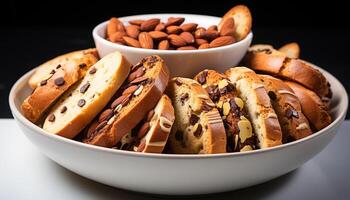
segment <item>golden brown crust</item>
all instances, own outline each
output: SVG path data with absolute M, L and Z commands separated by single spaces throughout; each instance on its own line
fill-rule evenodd
M 298 44 L 299 43 L 293 42 L 291 43 L 289 43 L 284 45 L 277 50 L 279 51 L 286 54 L 287 57 L 292 58 L 299 58 L 300 54 L 300 48 Z
M 246 104 L 247 111 L 252 123 L 254 128 L 254 132 L 257 134 L 258 144 L 260 148 L 265 148 L 275 146 L 282 144 L 282 133 L 278 119 L 272 106 L 268 95 L 263 83 L 255 72 L 245 67 L 236 67 L 228 70 L 225 73 L 233 83 L 235 83 L 240 96 Z
M 312 134 L 312 131 L 309 125 L 308 121 L 304 115 L 301 110 L 301 106 L 298 97 L 294 93 L 292 89 L 281 80 L 268 75 L 259 75 L 262 80 L 270 98 L 275 111 L 277 115 L 282 129 L 283 135 L 283 143 L 287 143 L 287 142 L 300 139 L 308 136 Z
M 140 78 L 144 77 L 148 79 L 138 84 L 137 88 L 142 88 L 141 93 L 136 96 L 135 93 L 131 94 L 126 98 L 130 100 L 123 106 L 120 105 L 120 110 L 116 112 L 112 121 L 93 133 L 87 133 L 87 134 L 83 141 L 90 144 L 107 147 L 112 147 L 118 143 L 123 136 L 129 132 L 142 120 L 149 110 L 151 110 L 157 103 L 161 97 L 165 89 L 169 79 L 169 71 L 164 62 L 159 56 L 150 56 L 142 60 L 140 64 L 134 65 L 145 70 L 146 75 L 140 77 Z M 113 106 L 113 101 L 117 101 L 117 97 L 121 97 L 121 94 L 130 84 L 126 81 L 123 86 L 112 100 L 109 106 L 114 110 L 118 108 Z M 131 74 L 130 74 L 128 79 L 130 79 Z M 121 103 L 117 104 L 121 105 Z
M 243 62 L 251 69 L 281 77 L 286 79 L 291 80 L 303 85 L 308 88 L 312 90 L 316 93 L 321 97 L 331 97 L 331 93 L 329 83 L 325 77 L 321 72 L 302 60 L 298 59 L 289 58 L 285 54 L 274 49 L 257 49 L 252 46 L 246 55 Z
M 59 57 L 45 63 L 38 68 L 36 72 L 29 81 L 31 87 L 35 88 L 33 92 L 30 96 L 26 98 L 22 104 L 22 111 L 24 116 L 31 121 L 35 123 L 40 119 L 48 108 L 66 91 L 74 84 L 82 78 L 90 67 L 97 62 L 97 57 L 90 53 L 88 54 L 83 54 L 84 51 L 75 52 L 63 55 Z M 55 84 L 55 80 L 59 78 L 64 78 L 64 83 L 60 85 Z M 48 74 L 47 69 L 51 69 Z M 39 87 L 37 83 L 40 79 Z
M 316 131 L 320 130 L 329 125 L 332 121 L 331 116 L 329 115 L 327 107 L 317 94 L 310 90 L 296 83 L 288 81 L 284 82 L 290 87 L 291 87 L 294 92 L 298 98 L 301 104 L 302 110 L 305 115 L 308 119 L 310 124 Z
M 176 77 L 171 80 L 168 87 L 167 92 L 173 103 L 176 115 L 174 124 L 169 137 L 169 148 L 172 153 L 184 153 L 191 154 L 206 153 L 210 154 L 217 153 L 222 153 L 226 152 L 226 136 L 224 126 L 219 113 L 212 101 L 210 99 L 206 91 L 195 81 L 191 79 Z

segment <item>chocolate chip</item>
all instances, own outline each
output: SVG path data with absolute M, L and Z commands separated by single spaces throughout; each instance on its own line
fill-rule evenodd
M 79 100 L 77 105 L 80 107 L 83 107 L 85 105 L 86 101 L 83 99 L 81 99 Z
M 88 89 L 90 85 L 90 83 L 88 82 L 84 84 L 80 89 L 80 93 L 85 93 Z
M 63 77 L 58 77 L 60 78 L 56 78 L 54 81 L 55 85 L 60 86 L 64 85 L 65 81 Z
M 202 128 L 201 124 L 198 124 L 198 126 L 194 133 L 193 134 L 194 136 L 198 138 L 202 136 Z
M 43 80 L 40 82 L 40 86 L 43 86 L 47 84 L 47 80 Z
M 175 79 L 175 84 L 179 86 L 183 85 L 182 84 L 178 79 Z
M 108 121 L 114 114 L 113 110 L 111 109 L 105 109 L 107 110 L 103 111 L 99 117 L 98 122 Z
M 229 81 L 227 87 L 226 85 L 227 92 L 231 92 L 235 90 L 235 85 L 230 82 Z
M 206 112 L 210 111 L 210 109 L 211 111 L 213 107 L 209 105 L 205 102 L 203 102 L 202 106 L 202 110 Z
M 178 130 L 175 134 L 175 139 L 179 141 L 182 141 L 183 139 L 183 132 L 182 132 Z
M 137 134 L 137 136 L 139 139 L 143 137 L 144 137 L 145 134 L 149 131 L 150 127 L 150 126 L 149 122 L 147 122 L 143 124 L 139 130 Z
M 197 115 L 193 114 L 191 114 L 189 121 L 191 125 L 194 125 L 198 122 L 199 118 Z
M 92 67 L 90 71 L 89 70 L 89 74 L 95 74 L 97 70 L 95 67 Z
M 56 67 L 56 69 L 62 68 L 61 67 L 61 65 L 59 63 Z
M 180 100 L 182 104 L 183 106 L 186 100 L 187 101 L 189 97 L 189 94 L 187 93 L 185 93 L 181 95 Z
M 122 95 L 132 94 L 133 93 L 137 90 L 138 86 L 136 85 L 131 85 L 131 86 L 127 88 L 123 91 Z
M 206 76 L 207 78 L 208 70 L 207 72 L 206 70 L 202 72 L 198 77 L 198 82 L 203 85 L 206 81 Z
M 51 74 L 55 74 L 55 72 L 56 72 L 53 68 L 50 73 Z
M 138 84 L 146 82 L 148 79 L 147 77 L 139 77 L 130 82 L 132 84 Z
M 87 66 L 86 63 L 82 63 L 78 65 L 80 66 L 78 67 L 83 68 Z
M 61 113 L 65 113 L 67 111 L 67 107 L 65 106 L 63 106 L 60 112 Z
M 219 100 L 221 95 L 219 90 L 217 86 L 213 85 L 209 86 L 206 88 L 206 92 L 207 91 L 209 95 L 212 100 L 213 101 L 215 102 Z
M 107 125 L 107 121 L 102 121 L 104 122 L 99 123 L 96 128 L 96 131 L 99 131 L 100 130 Z
M 146 120 L 149 121 L 151 120 L 155 113 L 155 112 L 156 111 L 152 110 L 148 112 Z
M 234 99 L 232 99 L 229 101 L 231 110 L 235 111 L 239 109 L 239 108 Z
M 50 122 L 54 122 L 55 120 L 55 115 L 54 114 L 50 114 L 48 117 L 48 121 Z
M 268 92 L 268 96 L 269 96 L 271 100 L 275 101 L 277 98 L 276 94 L 272 91 L 270 91 Z

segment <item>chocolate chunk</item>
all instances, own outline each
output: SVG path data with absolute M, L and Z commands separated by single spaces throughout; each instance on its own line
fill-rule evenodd
M 208 72 L 209 71 L 204 70 L 206 71 L 204 71 L 198 76 L 198 80 L 197 81 L 202 85 L 206 83 L 206 79 Z
M 182 141 L 183 139 L 183 132 L 182 132 L 178 130 L 175 134 L 175 139 L 179 141 Z
M 61 113 L 65 113 L 67 111 L 67 107 L 65 106 L 63 106 L 60 112 Z
M 198 126 L 194 133 L 193 134 L 194 136 L 198 138 L 202 136 L 202 128 L 201 124 L 198 124 Z
M 137 136 L 139 139 L 145 136 L 148 131 L 149 131 L 150 127 L 150 126 L 149 122 L 147 122 L 143 124 L 139 130 L 137 134 Z
M 95 74 L 97 70 L 95 67 L 92 67 L 89 72 L 89 74 Z
M 59 63 L 56 67 L 56 69 L 62 68 L 61 67 L 61 65 Z
M 53 68 L 50 73 L 51 74 L 55 74 L 55 72 L 56 72 Z
M 40 86 L 43 86 L 47 84 L 47 80 L 43 80 L 40 82 Z
M 229 81 L 227 87 L 226 85 L 227 92 L 231 92 L 235 90 L 235 85 L 230 82 Z
M 230 102 L 229 100 L 231 110 L 235 111 L 239 110 L 239 108 L 234 99 L 230 99 Z
M 152 110 L 148 112 L 146 120 L 149 121 L 151 121 L 152 117 L 154 116 L 155 112 L 156 111 Z
M 182 84 L 178 79 L 175 79 L 175 84 L 179 86 L 183 85 Z
M 55 85 L 60 86 L 64 85 L 65 81 L 63 77 L 58 77 L 60 78 L 56 78 L 54 81 Z
M 206 89 L 206 91 L 207 91 L 209 95 L 212 100 L 213 101 L 215 102 L 219 100 L 221 95 L 219 90 L 218 87 L 219 86 L 212 85 L 210 87 L 209 85 Z
M 211 111 L 213 107 L 209 105 L 205 102 L 203 102 L 202 106 L 202 110 L 206 112 L 210 111 L 210 109 Z
M 114 114 L 113 110 L 111 109 L 105 109 L 107 110 L 103 111 L 99 117 L 98 122 L 108 121 Z
M 82 63 L 78 65 L 80 66 L 78 67 L 83 68 L 87 66 L 86 63 Z
M 272 91 L 270 91 L 268 92 L 268 96 L 269 96 L 271 100 L 275 101 L 277 98 L 276 94 Z
M 85 93 L 88 89 L 90 85 L 90 83 L 88 82 L 84 84 L 80 89 L 80 93 Z
M 189 94 L 187 93 L 185 93 L 181 95 L 180 100 L 182 104 L 183 106 L 186 100 L 187 101 L 189 97 Z
M 132 84 L 138 84 L 146 82 L 148 79 L 147 77 L 139 77 L 130 82 Z
M 48 117 L 48 121 L 50 122 L 54 122 L 55 120 L 55 115 L 54 114 L 50 114 Z
M 199 118 L 197 115 L 193 114 L 191 114 L 189 121 L 191 125 L 194 125 L 198 122 Z
M 86 101 L 83 99 L 81 99 L 79 100 L 77 105 L 80 107 L 83 107 L 85 105 Z
M 137 90 L 138 86 L 136 85 L 131 85 L 131 86 L 127 88 L 123 91 L 122 95 L 132 94 L 133 93 Z
M 102 121 L 104 122 L 99 123 L 96 128 L 96 131 L 99 131 L 100 130 L 107 125 L 107 121 Z

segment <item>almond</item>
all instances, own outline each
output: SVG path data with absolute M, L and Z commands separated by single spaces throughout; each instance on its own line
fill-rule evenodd
M 197 29 L 194 34 L 195 36 L 195 38 L 203 38 L 204 35 L 206 31 L 206 29 L 202 27 L 201 27 L 197 28 Z
M 138 37 L 139 41 L 141 47 L 147 49 L 153 49 L 153 40 L 149 33 L 145 32 L 141 32 Z
M 140 29 L 142 31 L 150 31 L 154 30 L 155 27 L 160 23 L 160 19 L 156 18 L 152 18 L 154 19 L 150 19 L 145 21 L 141 24 Z
M 191 44 L 195 42 L 194 36 L 189 32 L 182 32 L 179 36 L 185 40 L 187 44 Z
M 203 38 L 209 41 L 211 41 L 215 39 L 219 36 L 219 32 L 215 30 L 206 30 L 204 34 Z
M 220 32 L 220 36 L 234 36 L 235 32 L 233 28 L 222 28 Z
M 129 24 L 134 25 L 140 26 L 145 20 L 131 20 L 130 19 Z
M 186 41 L 184 39 L 177 35 L 173 34 L 169 35 L 168 37 L 170 44 L 172 44 L 174 46 L 179 47 L 184 46 L 186 45 Z
M 128 46 L 130 46 L 134 47 L 139 48 L 141 47 L 139 41 L 133 38 L 126 36 L 124 36 L 123 39 Z
M 161 40 L 163 41 L 159 42 L 158 47 L 159 50 L 168 50 L 169 48 L 169 44 L 168 40 Z
M 209 27 L 208 26 L 207 30 L 211 30 L 218 31 L 218 27 L 215 25 L 213 25 Z
M 181 28 L 184 32 L 191 32 L 195 31 L 198 25 L 199 24 L 193 23 L 189 23 L 185 24 L 181 25 L 180 29 Z
M 116 32 L 109 36 L 109 38 L 108 38 L 111 42 L 116 43 L 120 43 L 124 44 L 125 42 L 123 38 L 125 35 L 126 37 L 126 33 L 124 32 L 118 32 L 120 31 Z
M 155 40 L 162 40 L 167 39 L 168 34 L 165 33 L 161 31 L 152 31 L 148 33 L 150 34 L 150 36 Z
M 169 26 L 165 28 L 167 29 L 166 30 L 168 34 L 178 34 L 183 31 L 182 30 L 179 26 Z
M 154 30 L 157 31 L 164 31 L 165 29 L 165 24 L 163 23 L 159 23 L 155 28 Z
M 192 46 L 185 46 L 177 48 L 177 50 L 196 50 L 196 48 Z
M 207 43 L 203 43 L 205 44 L 201 44 L 198 48 L 199 49 L 206 49 L 210 48 L 210 45 Z
M 167 23 L 164 25 L 167 26 L 165 27 L 174 25 L 178 26 L 182 24 L 184 22 L 185 18 L 179 17 L 169 17 Z
M 107 28 L 107 34 L 106 32 L 107 37 L 111 36 L 113 33 L 117 32 L 118 28 L 119 27 L 117 27 L 119 23 L 121 23 L 119 19 L 114 17 L 113 17 L 108 21 Z
M 234 43 L 235 41 L 234 37 L 230 36 L 222 36 L 220 37 L 219 37 L 213 40 L 210 44 L 210 48 L 212 48 L 228 45 Z
M 208 41 L 204 39 L 195 39 L 195 44 L 196 42 L 197 46 L 199 46 L 203 44 L 208 44 Z
M 133 25 L 129 25 L 131 26 L 128 26 L 124 29 L 126 29 L 126 34 L 130 37 L 134 38 L 135 40 L 138 36 L 140 31 L 139 30 L 139 26 Z

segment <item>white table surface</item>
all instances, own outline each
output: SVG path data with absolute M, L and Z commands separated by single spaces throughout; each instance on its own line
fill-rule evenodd
M 97 183 L 70 172 L 44 156 L 33 146 L 21 132 L 15 123 L 13 119 L 0 119 L 0 200 L 25 199 L 48 199 L 52 200 L 73 199 L 77 200 L 100 199 L 161 199 L 166 196 L 160 196 L 130 192 L 114 188 Z M 350 121 L 346 121 L 342 126 L 336 137 L 327 148 L 314 158 L 298 169 L 286 175 L 266 183 L 241 190 L 224 193 L 202 196 L 192 196 L 191 199 L 233 199 L 238 198 L 243 200 L 252 199 L 335 199 L 350 199 Z

